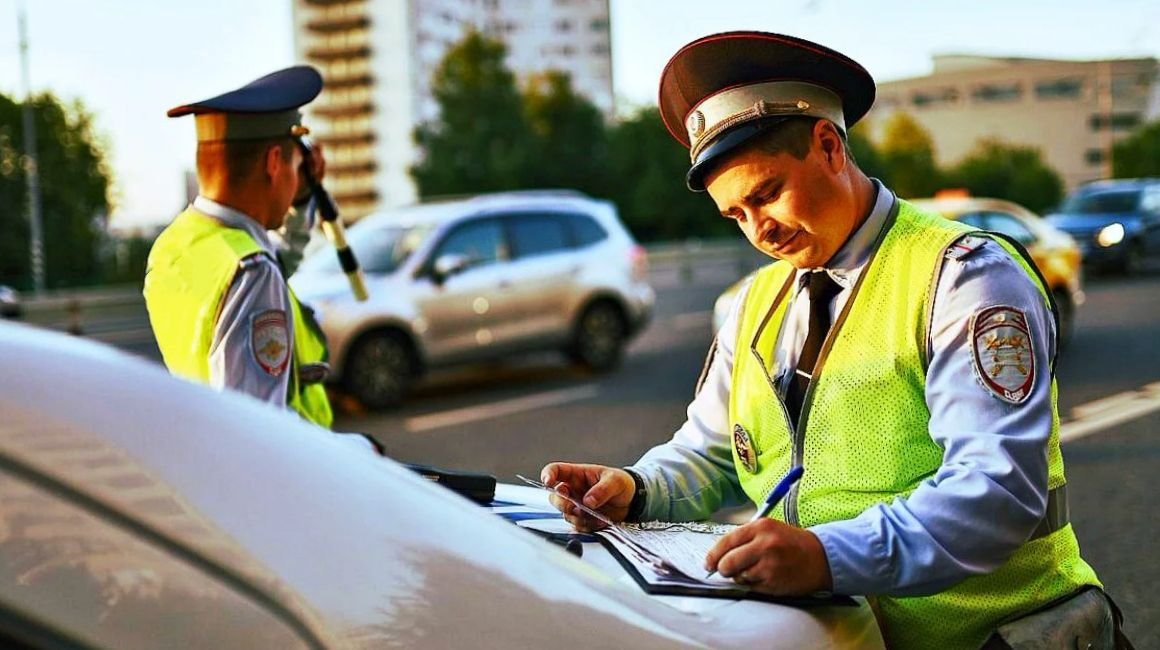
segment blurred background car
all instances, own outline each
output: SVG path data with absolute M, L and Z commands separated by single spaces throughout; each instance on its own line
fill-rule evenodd
M 1127 274 L 1136 274 L 1142 271 L 1149 262 L 1160 260 L 1160 179 L 1149 178 L 1145 179 L 1122 179 L 1092 182 L 1076 189 L 1066 198 L 1059 210 L 1046 218 L 1050 223 L 1073 236 L 1078 242 L 1084 254 L 1084 262 L 1095 268 L 1118 270 Z
M 20 318 L 23 313 L 23 307 L 20 295 L 15 289 L 5 285 L 0 285 L 0 318 Z
M 948 219 L 960 221 L 979 228 L 1008 235 L 1025 247 L 1046 281 L 1060 311 L 1060 335 L 1061 347 L 1069 341 L 1074 331 L 1075 310 L 1084 301 L 1081 251 L 1075 240 L 1066 233 L 1053 226 L 1033 212 L 1016 203 L 1000 199 L 965 197 L 920 199 L 911 202 L 922 209 L 938 213 Z M 718 297 L 713 310 L 713 331 L 719 330 L 729 312 L 738 291 L 753 274 L 749 275 L 730 287 Z
M 882 648 L 880 635 L 868 605 L 807 610 L 750 600 L 650 597 L 637 587 L 612 557 L 597 565 L 599 544 L 591 544 L 582 560 L 392 461 L 343 442 L 342 437 L 240 393 L 221 392 L 170 376 L 161 366 L 93 342 L 14 323 L 0 323 L 0 358 L 14 371 L 0 377 L 0 648 L 216 649 L 459 648 L 592 647 L 611 648 Z
M 625 345 L 650 319 L 656 294 L 647 282 L 647 254 L 623 226 L 612 203 L 569 191 L 535 191 L 505 193 L 427 203 L 377 214 L 361 220 L 348 231 L 349 242 L 365 272 L 370 296 L 367 302 L 356 302 L 333 252 L 322 249 L 309 253 L 290 283 L 300 299 L 312 306 L 330 347 L 331 378 L 369 409 L 397 405 L 411 384 L 429 368 L 504 358 L 529 351 L 561 350 L 574 362 L 593 371 L 606 371 L 618 365 Z

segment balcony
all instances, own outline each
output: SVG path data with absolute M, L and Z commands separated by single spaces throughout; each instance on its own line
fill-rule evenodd
M 317 34 L 327 35 L 369 27 L 371 23 L 370 18 L 365 15 L 348 16 L 339 17 L 321 17 L 310 20 L 305 23 L 306 30 Z
M 343 5 L 350 5 L 363 4 L 365 0 L 298 0 L 304 5 L 314 7 L 333 7 Z
M 306 58 L 323 63 L 348 59 L 362 59 L 369 58 L 372 51 L 368 43 L 346 43 L 333 45 L 321 44 L 310 46 L 306 51 Z
M 354 117 L 372 114 L 374 111 L 374 103 L 368 100 L 363 102 L 336 104 L 322 103 L 312 105 L 310 109 L 313 114 L 325 118 Z
M 373 160 L 363 160 L 358 161 L 327 163 L 327 175 L 333 175 L 374 173 L 377 169 L 377 163 Z
M 360 145 L 372 145 L 377 139 L 375 133 L 368 131 L 364 132 L 320 135 L 318 139 L 320 143 L 327 147 L 355 146 Z
M 325 78 L 325 87 L 329 89 L 344 89 L 370 86 L 374 84 L 374 76 L 369 73 L 364 73 L 348 76 L 329 76 Z

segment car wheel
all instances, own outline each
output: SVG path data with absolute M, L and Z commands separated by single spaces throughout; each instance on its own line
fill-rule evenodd
M 593 304 L 584 311 L 577 323 L 570 355 L 572 359 L 582 366 L 593 371 L 604 371 L 616 367 L 620 361 L 627 336 L 627 328 L 623 317 L 617 306 L 610 302 L 602 301 Z
M 1070 297 L 1065 289 L 1053 289 L 1053 296 L 1056 303 L 1059 314 L 1059 353 L 1066 349 L 1073 335 L 1074 329 L 1074 317 L 1075 309 Z
M 380 410 L 398 405 L 415 378 L 417 366 L 414 350 L 409 340 L 399 332 L 376 332 L 363 336 L 351 349 L 347 356 L 343 381 L 345 389 L 367 408 L 373 410 Z

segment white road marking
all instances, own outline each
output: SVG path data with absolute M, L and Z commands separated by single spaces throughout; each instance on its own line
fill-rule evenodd
M 410 432 L 418 432 L 504 416 L 591 398 L 600 393 L 596 385 L 587 385 L 578 387 L 542 393 L 476 406 L 472 406 L 408 418 L 404 422 L 404 427 Z
M 1077 407 L 1072 411 L 1076 418 L 1061 425 L 1060 441 L 1065 442 L 1082 438 L 1119 424 L 1160 410 L 1160 382 L 1154 382 L 1135 390 L 1107 397 Z

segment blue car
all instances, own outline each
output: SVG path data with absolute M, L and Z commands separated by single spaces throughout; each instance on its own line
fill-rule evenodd
M 1073 236 L 1081 248 L 1085 264 L 1095 268 L 1115 269 L 1130 274 L 1140 273 L 1151 261 L 1160 260 L 1160 178 L 1122 179 L 1095 182 L 1082 186 L 1071 193 L 1058 212 L 1047 217 L 1051 224 Z

